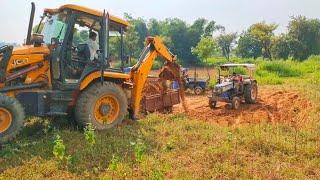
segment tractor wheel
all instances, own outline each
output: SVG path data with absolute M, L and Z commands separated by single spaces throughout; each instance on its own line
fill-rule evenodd
M 238 97 L 233 97 L 232 100 L 232 109 L 238 110 L 240 107 L 241 103 L 241 99 Z
M 22 106 L 19 102 L 19 101 L 14 98 L 6 96 L 7 95 L 0 94 L 0 143 L 4 143 L 11 140 L 15 138 L 18 134 L 23 126 L 24 122 L 25 115 L 24 110 Z
M 75 109 L 75 114 L 77 122 L 81 125 L 85 126 L 90 123 L 98 130 L 102 130 L 111 128 L 121 123 L 125 116 L 127 112 L 128 105 L 127 98 L 124 92 L 121 87 L 114 83 L 106 82 L 102 84 L 99 82 L 92 85 L 79 96 Z
M 195 87 L 194 91 L 195 95 L 199 95 L 203 93 L 203 89 L 199 86 Z
M 209 102 L 209 106 L 211 109 L 215 109 L 217 104 L 217 101 L 210 99 Z
M 244 96 L 245 102 L 249 104 L 253 104 L 256 103 L 258 94 L 258 87 L 256 83 L 254 81 L 253 83 L 245 86 L 244 91 Z

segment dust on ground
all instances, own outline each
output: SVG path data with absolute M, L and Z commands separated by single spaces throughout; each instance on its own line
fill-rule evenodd
M 256 104 L 248 104 L 242 103 L 239 110 L 232 110 L 227 103 L 222 102 L 218 102 L 216 109 L 211 109 L 208 104 L 208 95 L 197 96 L 191 95 L 187 96 L 188 112 L 184 112 L 190 117 L 196 119 L 219 124 L 223 125 L 246 124 L 263 122 L 263 121 L 275 123 L 287 123 L 297 125 L 299 126 L 304 124 L 308 121 L 311 108 L 311 103 L 301 95 L 301 93 L 297 91 L 291 91 L 267 88 L 259 90 L 258 100 Z M 175 113 L 183 113 L 184 111 L 181 104 L 173 108 Z

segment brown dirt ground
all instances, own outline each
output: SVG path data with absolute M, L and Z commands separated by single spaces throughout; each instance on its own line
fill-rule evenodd
M 259 89 L 258 102 L 255 104 L 241 104 L 241 108 L 238 110 L 234 110 L 229 107 L 227 103 L 222 102 L 218 102 L 216 109 L 210 109 L 208 102 L 208 95 L 197 96 L 189 95 L 186 97 L 188 106 L 188 112 L 184 111 L 182 105 L 175 106 L 173 113 L 182 113 L 185 112 L 188 116 L 192 118 L 223 125 L 247 124 L 263 122 L 263 121 L 275 123 L 287 123 L 297 125 L 299 126 L 305 124 L 308 119 L 311 109 L 311 103 L 307 100 L 298 91 L 277 90 L 270 88 Z

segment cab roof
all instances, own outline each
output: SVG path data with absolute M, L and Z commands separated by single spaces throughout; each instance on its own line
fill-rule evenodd
M 86 13 L 91 15 L 98 16 L 102 17 L 103 16 L 103 12 L 92 9 L 85 7 L 77 5 L 70 4 L 66 4 L 56 9 L 48 9 L 48 8 L 43 11 L 50 14 L 52 14 L 57 13 L 67 9 L 69 9 Z M 112 15 L 109 15 L 110 20 L 115 23 L 120 24 L 127 27 L 130 24 L 125 20 L 120 18 Z

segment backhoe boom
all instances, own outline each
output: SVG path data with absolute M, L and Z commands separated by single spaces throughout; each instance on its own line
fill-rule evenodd
M 132 68 L 131 73 L 131 79 L 134 84 L 132 92 L 132 108 L 135 115 L 139 113 L 140 109 L 140 104 L 142 97 L 142 92 L 147 78 L 154 62 L 157 57 L 162 57 L 166 62 L 174 64 L 176 63 L 176 56 L 171 53 L 159 37 L 148 37 L 146 41 L 146 45 L 142 53 L 138 63 Z M 172 80 L 181 78 L 180 77 L 180 73 L 179 74 L 175 74 L 173 79 L 170 80 Z M 179 64 L 175 66 L 169 66 L 179 68 Z M 179 70 L 175 70 L 172 72 L 179 72 L 181 71 Z

